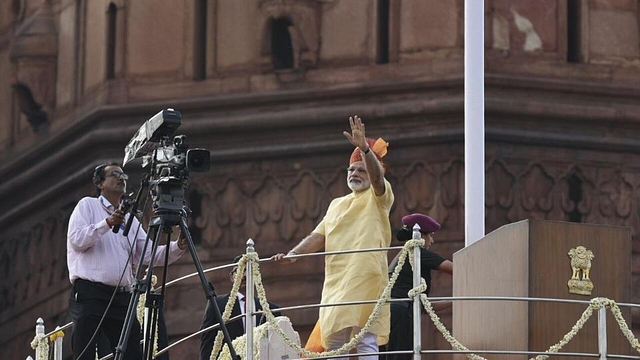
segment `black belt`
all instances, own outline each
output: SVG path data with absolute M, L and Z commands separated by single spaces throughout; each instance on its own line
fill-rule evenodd
M 121 293 L 129 292 L 131 291 L 131 287 L 127 286 L 122 286 L 116 287 L 108 285 L 102 283 L 94 282 L 87 280 L 79 278 L 75 280 L 75 282 L 79 282 L 92 286 L 104 289 L 109 290 L 112 292 Z

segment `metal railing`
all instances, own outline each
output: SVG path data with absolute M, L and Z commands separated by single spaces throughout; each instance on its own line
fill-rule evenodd
M 530 351 L 502 350 L 428 350 L 422 349 L 421 316 L 421 303 L 411 298 L 403 299 L 389 299 L 387 303 L 413 301 L 413 310 L 414 347 L 413 351 L 396 351 L 372 353 L 366 355 L 403 354 L 413 354 L 413 360 L 421 359 L 421 355 L 434 354 L 443 354 L 475 356 L 479 354 L 494 355 L 500 355 L 543 356 L 548 355 L 568 357 L 579 357 L 603 359 L 638 359 L 638 356 L 633 356 L 608 353 L 606 307 L 598 307 L 598 353 Z M 580 304 L 591 306 L 592 302 L 587 300 L 498 296 L 459 296 L 455 297 L 437 297 L 429 298 L 430 303 L 457 301 L 503 301 L 546 302 Z M 55 336 L 73 327 L 71 322 L 45 334 L 44 321 L 39 317 L 36 326 L 36 336 L 34 343 L 39 339 L 43 339 L 53 346 L 53 360 L 62 360 L 62 346 L 63 336 Z M 277 308 L 279 313 L 333 306 L 343 306 L 363 304 L 375 304 L 380 300 L 369 300 L 365 301 L 355 301 L 327 304 L 311 304 Z M 379 248 L 350 250 L 291 255 L 286 258 L 304 258 L 308 257 L 395 250 L 403 249 L 403 247 Z M 253 298 L 254 285 L 253 272 L 253 267 L 261 263 L 270 261 L 269 257 L 255 261 L 247 261 L 245 272 L 247 288 L 245 296 L 249 299 Z M 410 253 L 413 258 L 413 288 L 418 288 L 421 282 L 420 271 L 420 250 L 418 246 L 414 246 Z M 158 351 L 155 356 L 168 352 L 174 347 L 207 331 L 218 329 L 221 325 L 217 324 L 206 328 L 202 329 L 174 342 L 164 349 Z M 253 360 L 253 331 L 246 331 L 246 339 L 245 360 Z M 246 316 L 242 314 L 229 319 L 228 322 L 246 317 L 246 329 L 251 330 L 257 325 L 253 323 L 253 316 Z M 328 359 L 340 357 L 355 357 L 361 355 L 356 353 L 328 356 L 306 357 L 308 359 Z M 167 288 L 199 274 L 195 272 L 166 283 Z M 35 346 L 35 355 L 37 360 L 48 359 L 48 354 L 43 354 L 44 346 Z M 264 312 L 255 310 L 253 301 L 247 301 L 246 313 L 254 315 Z M 203 270 L 207 272 L 228 269 L 238 264 L 232 263 Z M 640 308 L 639 304 L 623 303 L 618 303 L 617 306 L 636 308 Z M 253 239 L 248 239 L 247 254 L 253 253 Z M 111 359 L 110 355 L 99 360 Z M 635 350 L 640 352 L 640 344 Z

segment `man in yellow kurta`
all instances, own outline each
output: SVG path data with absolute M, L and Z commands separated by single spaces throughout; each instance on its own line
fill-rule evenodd
M 345 131 L 344 135 L 356 147 L 351 156 L 347 176 L 347 182 L 352 193 L 332 201 L 324 218 L 316 228 L 287 254 L 275 254 L 273 259 L 287 264 L 296 261 L 285 256 L 315 252 L 323 248 L 328 252 L 332 251 L 388 247 L 391 240 L 391 232 L 389 214 L 394 198 L 390 183 L 384 179 L 384 166 L 380 160 L 386 153 L 387 143 L 380 139 L 376 140 L 365 138 L 365 127 L 360 118 L 356 116 L 350 118 L 351 133 Z M 330 255 L 325 258 L 325 278 L 322 295 L 322 304 L 352 301 L 375 300 L 379 298 L 388 281 L 386 252 L 359 253 Z M 374 308 L 374 304 L 321 307 L 319 320 L 323 346 L 329 350 L 337 349 L 349 341 L 352 336 L 363 328 Z M 378 345 L 387 344 L 389 332 L 389 307 L 385 306 L 377 320 L 372 324 L 362 341 L 356 345 L 358 353 L 370 353 L 378 351 Z M 362 358 L 373 358 L 377 359 L 377 355 Z

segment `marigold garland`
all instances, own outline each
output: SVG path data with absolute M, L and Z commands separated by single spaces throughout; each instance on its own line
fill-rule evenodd
M 50 342 L 54 342 L 59 338 L 64 338 L 65 334 L 64 335 L 64 331 L 60 330 L 55 332 L 49 336 L 49 340 Z

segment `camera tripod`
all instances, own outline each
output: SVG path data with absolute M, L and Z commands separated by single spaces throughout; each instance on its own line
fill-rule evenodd
M 154 238 L 148 268 L 153 269 L 158 245 L 163 234 L 167 234 L 167 248 L 165 254 L 162 283 L 160 295 L 150 293 L 151 285 L 152 271 L 148 271 L 144 279 L 141 280 L 142 264 L 139 265 L 136 271 L 136 281 L 126 315 L 124 325 L 115 353 L 114 360 L 122 360 L 126 349 L 133 322 L 137 320 L 136 314 L 140 295 L 146 292 L 146 307 L 150 308 L 150 319 L 144 332 L 145 336 L 144 340 L 143 359 L 153 360 L 153 350 L 158 316 L 163 304 L 168 263 L 169 243 L 173 226 L 179 226 L 183 237 L 185 238 L 204 291 L 208 300 L 213 305 L 214 313 L 229 349 L 232 359 L 240 359 L 232 345 L 231 339 L 215 299 L 216 295 L 213 285 L 207 281 L 198 255 L 186 222 L 186 209 L 178 211 L 156 211 L 155 216 L 151 218 L 147 238 L 143 251 L 145 255 L 152 233 Z M 135 210 L 130 214 L 132 218 Z

